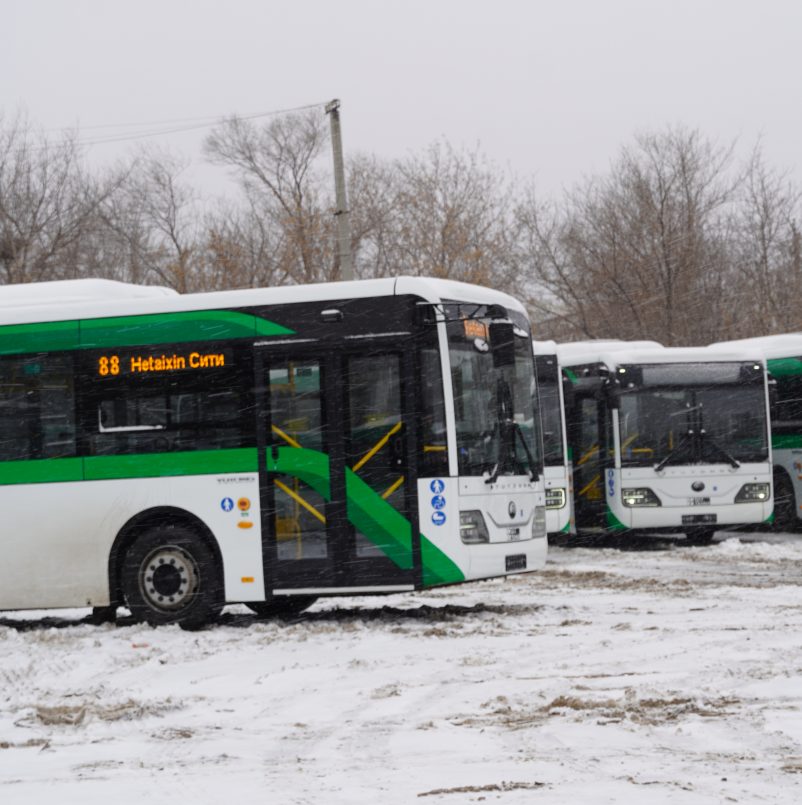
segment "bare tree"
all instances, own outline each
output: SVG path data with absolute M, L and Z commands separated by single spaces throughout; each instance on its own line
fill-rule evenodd
M 604 337 L 653 339 L 669 345 L 705 343 L 716 338 L 728 268 L 725 232 L 727 212 L 741 177 L 731 171 L 733 146 L 722 147 L 703 139 L 699 132 L 670 127 L 663 132 L 638 134 L 633 147 L 625 148 L 607 176 L 590 178 L 568 193 L 561 204 L 539 202 L 531 190 L 517 212 L 521 226 L 530 306 L 542 318 L 559 318 L 574 337 Z
M 203 152 L 211 162 L 232 169 L 246 196 L 249 206 L 267 221 L 281 236 L 276 258 L 282 268 L 278 271 L 295 284 L 333 280 L 338 274 L 329 177 L 316 165 L 329 141 L 327 124 L 321 110 L 313 109 L 306 112 L 275 118 L 263 127 L 236 117 L 225 119 L 206 139 Z
M 509 287 L 513 281 L 516 247 L 512 216 L 514 205 L 515 183 L 479 153 L 478 149 L 471 151 L 457 151 L 448 144 L 435 143 L 423 152 L 396 163 L 399 186 L 397 195 L 392 248 L 395 272 L 446 278 L 496 287 Z
M 802 210 L 802 188 L 792 181 L 789 172 L 778 170 L 765 165 L 759 146 L 752 153 L 730 227 L 730 238 L 735 268 L 731 285 L 726 328 L 728 337 L 744 337 L 786 332 L 802 329 L 802 318 L 797 301 L 802 293 L 802 245 L 798 223 Z
M 86 275 L 87 266 L 93 264 L 99 245 L 97 238 L 97 218 L 100 206 L 119 186 L 120 177 L 110 171 L 102 178 L 95 177 L 86 169 L 76 131 L 67 132 L 56 143 L 34 127 L 22 111 L 9 121 L 0 113 L 0 282 L 19 283 L 68 278 Z

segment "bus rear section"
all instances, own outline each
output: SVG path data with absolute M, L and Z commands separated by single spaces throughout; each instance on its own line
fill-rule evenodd
M 571 454 L 566 438 L 564 406 L 564 395 L 567 387 L 569 395 L 572 391 L 569 380 L 562 375 L 557 354 L 557 344 L 553 341 L 533 341 L 543 437 L 544 454 L 543 458 L 546 489 L 546 513 L 547 531 L 551 540 L 576 532 L 573 514 L 573 499 Z
M 641 349 L 608 351 L 575 343 L 560 360 L 574 383 L 574 405 L 569 417 L 569 439 L 574 451 L 575 499 L 578 530 L 586 532 L 651 533 L 682 532 L 695 541 L 709 542 L 718 528 L 769 522 L 773 513 L 771 450 L 768 437 L 768 392 L 765 365 L 760 353 L 740 350 L 712 351 L 706 348 Z

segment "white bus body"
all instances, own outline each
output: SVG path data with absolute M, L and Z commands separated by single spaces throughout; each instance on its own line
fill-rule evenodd
M 243 602 L 259 613 L 299 611 L 318 595 L 395 592 L 541 569 L 546 557 L 544 494 L 530 331 L 524 307 L 506 294 L 451 281 L 403 278 L 186 295 L 97 279 L 0 287 L 0 546 L 0 609 L 127 605 L 140 620 L 195 626 L 210 619 L 226 603 Z

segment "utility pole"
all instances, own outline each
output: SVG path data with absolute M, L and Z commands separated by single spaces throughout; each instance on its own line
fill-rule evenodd
M 338 224 L 338 234 L 341 276 L 341 280 L 350 281 L 354 279 L 353 266 L 350 245 L 350 235 L 349 214 L 347 203 L 339 109 L 340 101 L 336 99 L 325 106 L 326 113 L 330 115 L 336 198 L 336 213 Z

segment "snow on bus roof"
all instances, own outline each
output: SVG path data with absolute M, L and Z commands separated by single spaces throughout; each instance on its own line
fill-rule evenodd
M 783 334 L 735 340 L 727 342 L 718 342 L 710 345 L 709 349 L 719 350 L 723 348 L 734 349 L 743 348 L 760 350 L 766 359 L 773 359 L 789 357 L 802 357 L 802 333 Z
M 663 347 L 653 342 L 619 342 L 580 342 L 576 344 L 559 345 L 558 352 L 561 365 L 570 367 L 593 363 L 602 363 L 611 368 L 625 364 L 691 363 L 753 361 L 762 363 L 763 355 L 759 350 L 746 348 L 704 347 Z
M 233 309 L 256 306 L 305 302 L 334 302 L 375 296 L 414 295 L 432 303 L 450 300 L 480 304 L 500 304 L 529 318 L 525 307 L 515 298 L 497 290 L 455 281 L 417 277 L 401 276 L 391 278 L 188 294 L 179 294 L 170 288 L 137 285 L 102 279 L 84 279 L 0 286 L 0 325 L 154 314 L 201 310 Z
M 558 351 L 558 347 L 555 341 L 551 340 L 540 341 L 538 340 L 533 340 L 533 351 L 535 355 L 556 355 Z

